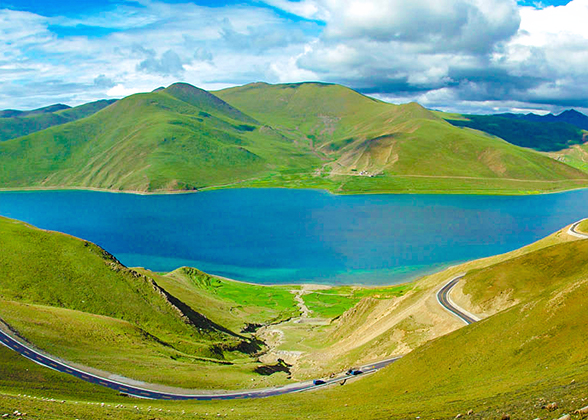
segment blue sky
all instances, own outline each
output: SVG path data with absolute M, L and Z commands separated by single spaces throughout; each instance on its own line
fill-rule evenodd
M 252 0 L 245 1 L 125 0 L 0 0 L 0 108 L 33 108 L 59 102 L 75 105 L 96 99 L 118 97 L 167 85 L 182 80 L 210 90 L 257 81 L 276 83 L 315 80 L 343 84 L 370 95 L 396 103 L 417 101 L 428 107 L 458 112 L 549 111 L 557 112 L 567 108 L 588 109 L 588 5 L 588 0 L 515 1 L 507 0 Z

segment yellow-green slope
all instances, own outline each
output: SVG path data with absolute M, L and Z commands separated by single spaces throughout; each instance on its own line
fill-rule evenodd
M 561 232 L 541 242 L 509 255 L 485 261 L 498 263 L 467 275 L 467 283 L 482 289 L 489 283 L 480 275 L 500 272 L 503 277 L 501 284 L 520 290 L 532 291 L 520 295 L 518 303 L 478 323 L 468 326 L 423 345 L 383 371 L 359 381 L 321 391 L 260 400 L 207 403 L 131 402 L 103 393 L 94 398 L 88 395 L 87 386 L 75 387 L 70 380 L 58 381 L 55 373 L 16 358 L 0 348 L 0 407 L 14 407 L 17 403 L 45 418 L 78 417 L 88 411 L 85 404 L 54 405 L 16 396 L 19 388 L 31 382 L 33 395 L 66 395 L 73 400 L 106 402 L 109 406 L 94 408 L 93 418 L 146 418 L 150 406 L 156 418 L 191 419 L 214 415 L 258 419 L 296 419 L 309 417 L 319 419 L 393 419 L 426 418 L 449 419 L 460 413 L 466 418 L 470 409 L 472 418 L 497 419 L 508 413 L 513 419 L 558 418 L 588 404 L 588 301 L 584 298 L 588 292 L 585 256 L 588 240 L 572 240 Z M 569 259 L 569 269 L 557 264 L 545 264 L 534 270 L 520 270 L 528 261 L 542 261 L 547 258 L 561 261 Z M 554 280 L 549 282 L 541 278 L 535 284 L 533 278 L 541 271 Z M 542 408 L 551 402 L 557 402 L 557 409 L 550 411 Z M 44 391 L 32 383 L 46 383 Z M 124 407 L 115 409 L 113 405 L 121 403 Z M 20 371 L 15 377 L 14 366 Z

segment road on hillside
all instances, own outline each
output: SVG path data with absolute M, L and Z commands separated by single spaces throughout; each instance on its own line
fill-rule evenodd
M 583 219 L 579 221 L 570 226 L 568 233 L 572 234 L 572 235 L 583 239 L 588 238 L 588 234 L 583 233 L 578 231 L 577 228 L 581 223 L 588 219 Z
M 36 363 L 54 370 L 71 375 L 88 382 L 110 388 L 124 394 L 146 399 L 169 400 L 199 400 L 203 401 L 260 398 L 287 394 L 316 389 L 339 383 L 344 383 L 347 379 L 375 372 L 398 360 L 401 356 L 381 361 L 360 367 L 354 370 L 360 375 L 344 376 L 340 375 L 334 378 L 324 379 L 320 385 L 315 385 L 313 381 L 307 381 L 281 387 L 211 394 L 186 394 L 151 390 L 102 377 L 73 367 L 64 362 L 43 354 L 20 341 L 0 329 L 0 343 Z M 464 275 L 460 275 L 451 280 L 441 288 L 437 294 L 437 300 L 442 307 L 456 316 L 468 325 L 478 321 L 476 317 L 453 303 L 449 297 L 449 293 Z M 578 222 L 569 229 L 573 230 L 580 222 Z
M 352 376 L 340 376 L 328 379 L 324 379 L 324 383 L 315 386 L 312 380 L 281 387 L 223 393 L 194 395 L 151 390 L 101 377 L 91 373 L 80 370 L 69 365 L 64 362 L 43 354 L 14 338 L 0 329 L 0 343 L 13 350 L 36 363 L 54 370 L 71 375 L 88 382 L 110 388 L 124 394 L 146 399 L 169 400 L 200 400 L 204 401 L 215 400 L 227 400 L 257 398 L 261 398 L 311 390 L 342 382 Z M 353 378 L 377 371 L 400 358 L 396 357 L 360 367 L 356 369 L 362 375 L 354 375 Z
M 458 307 L 451 301 L 449 297 L 449 293 L 455 286 L 465 275 L 459 275 L 448 282 L 446 285 L 441 288 L 437 294 L 437 299 L 440 305 L 445 309 L 459 318 L 464 322 L 469 325 L 479 321 L 477 318 L 463 309 Z

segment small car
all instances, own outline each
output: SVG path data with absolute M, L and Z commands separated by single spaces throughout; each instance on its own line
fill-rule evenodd
M 313 381 L 313 385 L 317 386 L 318 385 L 322 385 L 326 383 L 325 381 L 320 379 L 317 379 Z

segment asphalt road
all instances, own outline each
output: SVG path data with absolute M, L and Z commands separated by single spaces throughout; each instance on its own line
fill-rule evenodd
M 261 398 L 311 390 L 325 387 L 337 383 L 341 383 L 351 376 L 338 376 L 334 378 L 324 379 L 325 383 L 320 385 L 314 385 L 312 381 L 302 382 L 282 387 L 222 393 L 193 395 L 150 390 L 101 377 L 78 369 L 68 365 L 64 362 L 40 353 L 10 336 L 0 329 L 0 343 L 13 350 L 36 363 L 54 370 L 71 375 L 88 382 L 110 388 L 124 394 L 146 399 L 169 400 L 199 400 L 203 401 L 218 400 L 227 400 L 257 398 Z M 396 357 L 356 368 L 362 374 L 353 376 L 355 378 L 374 372 L 400 359 Z
M 466 311 L 461 308 L 457 307 L 450 299 L 448 295 L 452 289 L 465 275 L 461 275 L 456 277 L 449 281 L 446 285 L 441 288 L 437 294 L 437 299 L 439 303 L 442 307 L 456 316 L 468 325 L 479 321 L 479 319 L 475 318 L 472 314 L 466 313 Z
M 281 387 L 211 394 L 188 394 L 156 391 L 108 379 L 73 367 L 64 362 L 41 353 L 9 335 L 0 329 L 0 343 L 13 350 L 36 363 L 54 370 L 71 375 L 88 382 L 110 388 L 121 393 L 141 398 L 161 400 L 198 400 L 205 401 L 262 398 L 299 392 L 321 388 L 338 383 L 344 384 L 347 379 L 354 378 L 375 372 L 401 358 L 396 357 L 356 368 L 356 371 L 361 371 L 359 375 L 349 376 L 339 375 L 333 378 L 324 379 L 324 384 L 314 385 L 313 381 L 307 381 Z M 455 306 L 448 296 L 451 290 L 464 275 L 460 275 L 454 278 L 441 288 L 437 294 L 437 299 L 440 305 L 467 324 L 471 324 L 478 321 L 472 314 L 468 314 L 461 308 Z M 581 222 L 578 222 L 569 229 L 571 230 Z
M 572 234 L 572 235 L 583 239 L 588 238 L 588 234 L 582 233 L 577 230 L 578 225 L 588 219 L 583 219 L 579 221 L 570 226 L 568 233 Z

